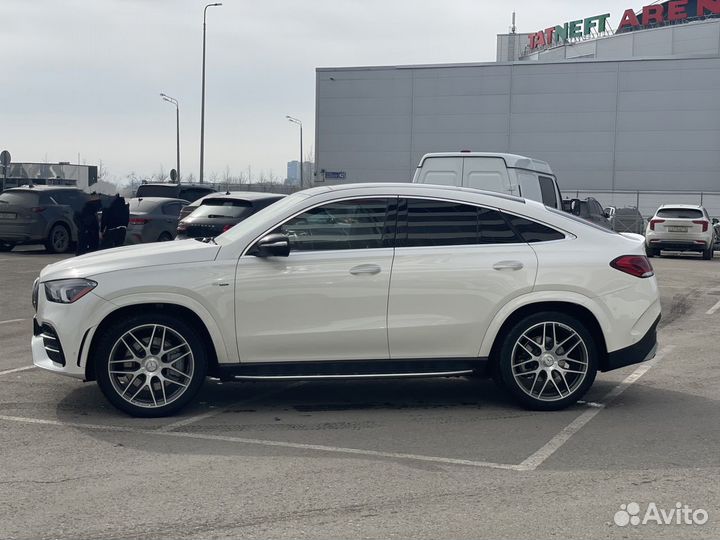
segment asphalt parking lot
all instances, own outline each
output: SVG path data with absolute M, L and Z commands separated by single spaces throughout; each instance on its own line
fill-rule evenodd
M 32 250 L 0 254 L 0 538 L 43 538 L 430 538 L 720 538 L 720 354 L 720 253 L 710 262 L 691 256 L 652 259 L 661 287 L 663 311 L 658 358 L 654 361 L 599 375 L 585 402 L 562 412 L 544 413 L 521 410 L 487 380 L 448 379 L 371 382 L 224 383 L 209 380 L 196 403 L 175 418 L 147 420 L 133 419 L 118 412 L 104 400 L 95 384 L 62 378 L 30 367 L 31 284 L 43 266 L 63 257 Z M 651 503 L 668 512 L 680 504 L 707 511 L 707 523 L 615 525 L 614 515 L 635 501 L 643 511 Z

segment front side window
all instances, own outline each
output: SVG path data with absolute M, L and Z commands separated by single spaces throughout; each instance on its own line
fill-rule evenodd
M 394 236 L 396 199 L 375 198 L 333 202 L 307 211 L 293 218 L 272 232 L 288 235 L 291 251 L 315 251 L 380 248 L 390 246 Z
M 403 203 L 402 214 L 403 218 L 398 230 L 397 245 L 403 247 L 469 245 L 520 242 L 501 214 L 494 210 L 454 202 L 419 199 L 409 199 Z

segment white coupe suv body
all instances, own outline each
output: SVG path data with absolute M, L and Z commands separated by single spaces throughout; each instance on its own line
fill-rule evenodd
M 654 355 L 660 307 L 656 282 L 640 236 L 611 232 L 531 200 L 469 189 L 417 184 L 384 183 L 321 187 L 296 193 L 255 214 L 209 243 L 193 240 L 118 248 L 67 260 L 45 267 L 35 285 L 32 298 L 37 310 L 32 341 L 34 364 L 47 370 L 97 382 L 111 403 L 137 417 L 173 414 L 192 399 L 208 374 L 228 380 L 263 379 L 440 376 L 494 374 L 525 407 L 555 410 L 576 402 L 593 382 L 596 373 L 647 360 Z

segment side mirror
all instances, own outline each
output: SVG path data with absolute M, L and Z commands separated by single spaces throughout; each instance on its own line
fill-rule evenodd
M 581 211 L 581 207 L 580 200 L 578 199 L 572 199 L 570 207 L 571 209 L 571 213 L 576 216 L 580 216 Z
M 608 211 L 604 211 L 606 212 L 603 212 L 604 217 L 606 218 L 610 218 L 610 213 Z
M 274 256 L 281 257 L 285 257 L 289 256 L 290 250 L 290 244 L 289 239 L 286 235 L 278 233 L 273 233 L 262 237 L 249 252 L 250 255 L 261 257 L 270 257 Z

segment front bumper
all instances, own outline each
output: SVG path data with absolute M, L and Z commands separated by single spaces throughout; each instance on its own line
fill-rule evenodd
M 654 358 L 657 348 L 657 328 L 662 315 L 658 315 L 651 327 L 647 332 L 639 341 L 632 345 L 609 353 L 605 361 L 601 367 L 601 371 L 608 371 L 647 361 Z

